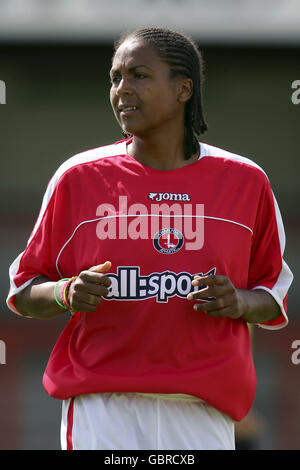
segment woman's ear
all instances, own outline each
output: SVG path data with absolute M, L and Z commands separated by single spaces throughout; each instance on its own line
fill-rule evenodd
M 188 78 L 182 78 L 179 80 L 178 87 L 178 101 L 182 103 L 184 103 L 188 101 L 192 96 L 193 92 L 193 83 L 192 79 Z

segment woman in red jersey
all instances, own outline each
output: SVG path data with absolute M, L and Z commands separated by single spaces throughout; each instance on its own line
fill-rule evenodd
M 181 33 L 161 28 L 144 28 L 124 36 L 117 44 L 110 69 L 112 107 L 125 139 L 119 142 L 75 155 L 59 168 L 49 183 L 39 216 L 25 250 L 12 264 L 10 270 L 11 286 L 7 302 L 13 311 L 26 317 L 51 318 L 69 311 L 72 316 L 53 349 L 43 379 L 44 387 L 50 395 L 63 400 L 61 439 L 63 449 L 234 449 L 234 421 L 239 421 L 248 413 L 254 399 L 256 383 L 247 324 L 258 324 L 271 330 L 287 325 L 286 298 L 293 276 L 283 259 L 285 237 L 279 210 L 266 175 L 252 160 L 200 142 L 198 137 L 207 129 L 202 108 L 202 57 L 193 41 Z

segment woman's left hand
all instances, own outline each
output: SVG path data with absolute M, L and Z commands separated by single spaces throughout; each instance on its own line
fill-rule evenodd
M 192 282 L 192 286 L 199 286 L 200 290 L 195 291 L 188 294 L 187 299 L 192 301 L 203 300 L 203 302 L 194 304 L 193 308 L 198 311 L 203 311 L 209 315 L 217 317 L 228 317 L 235 319 L 240 318 L 247 310 L 244 297 L 239 289 L 235 288 L 235 287 L 227 276 L 219 275 L 210 275 L 206 276 L 196 276 Z

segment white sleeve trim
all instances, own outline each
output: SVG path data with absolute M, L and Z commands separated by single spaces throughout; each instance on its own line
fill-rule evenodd
M 24 289 L 33 282 L 33 280 L 37 278 L 39 276 L 37 276 L 29 280 L 28 280 L 28 281 L 18 288 L 17 288 L 14 290 L 11 288 L 8 295 L 6 302 L 9 309 L 13 312 L 23 317 L 28 318 L 32 318 L 28 315 L 24 315 L 16 309 L 16 308 L 12 302 L 11 302 L 13 297 L 18 293 Z
M 258 323 L 257 325 L 262 328 L 272 330 L 276 330 L 281 329 L 288 325 L 289 320 L 285 311 L 282 300 L 277 296 L 276 292 L 275 292 L 268 288 L 264 286 L 257 286 L 251 289 L 252 290 L 264 290 L 268 292 L 272 296 L 279 306 L 282 314 L 284 316 L 284 320 L 281 324 L 270 325 L 262 323 Z
M 6 303 L 9 309 L 15 313 L 24 317 L 24 315 L 16 309 L 12 302 L 12 298 L 17 294 L 20 292 L 33 282 L 33 280 L 40 276 L 36 276 L 30 279 L 20 286 L 18 288 L 15 284 L 14 279 L 16 273 L 18 272 L 20 261 L 24 252 L 23 252 L 19 254 L 19 255 L 11 265 L 9 269 L 10 284 L 10 288 L 6 301 Z M 28 317 L 27 314 L 26 317 Z
M 288 318 L 283 305 L 283 301 L 287 294 L 294 277 L 289 267 L 286 262 L 282 258 L 282 268 L 277 280 L 272 289 L 270 289 L 264 286 L 255 286 L 252 290 L 258 289 L 262 289 L 270 293 L 278 304 L 284 317 L 285 321 L 279 324 L 275 325 L 259 324 L 260 327 L 273 330 L 278 329 L 285 327 L 288 323 Z M 280 243 L 281 255 L 283 257 L 286 241 L 285 233 L 282 219 L 278 204 L 273 193 L 274 204 L 277 223 L 278 233 Z

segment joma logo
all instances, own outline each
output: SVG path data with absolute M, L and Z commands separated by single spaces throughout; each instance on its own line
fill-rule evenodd
M 190 198 L 188 194 L 184 193 L 185 194 L 175 193 L 157 193 L 151 192 L 148 194 L 148 198 L 152 200 L 158 201 L 158 202 L 163 200 L 178 201 L 190 201 Z

